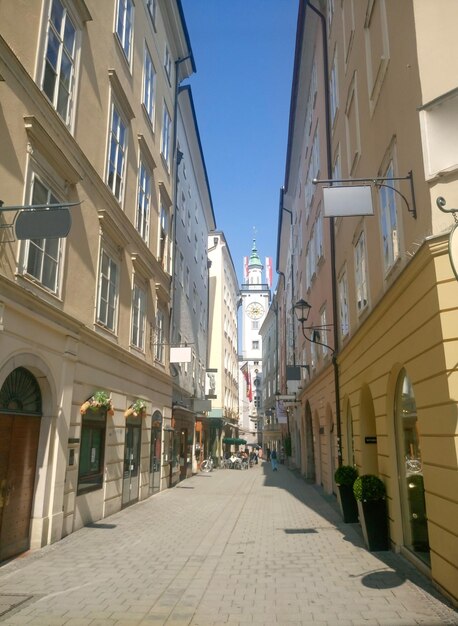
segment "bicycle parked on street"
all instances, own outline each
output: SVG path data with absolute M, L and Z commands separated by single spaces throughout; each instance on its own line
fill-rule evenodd
M 200 469 L 203 472 L 210 472 L 212 471 L 214 467 L 214 463 L 212 457 L 207 458 L 209 459 L 204 459 L 201 464 Z

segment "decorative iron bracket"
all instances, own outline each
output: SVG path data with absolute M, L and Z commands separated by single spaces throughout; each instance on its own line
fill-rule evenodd
M 446 202 L 446 201 L 443 197 L 439 196 L 436 200 L 436 204 L 441 211 L 445 213 L 452 213 L 455 223 L 458 223 L 458 219 L 457 212 L 458 214 L 458 209 L 454 208 L 445 208 Z
M 329 184 L 352 183 L 371 183 L 376 186 L 379 187 L 383 186 L 391 189 L 399 195 L 404 200 L 408 211 L 416 220 L 417 216 L 416 204 L 413 181 L 413 174 L 411 169 L 405 177 L 387 177 L 363 178 L 341 179 L 313 179 L 312 184 Z M 410 180 L 411 200 L 411 207 L 408 201 L 404 194 L 394 187 L 390 185 L 385 184 L 385 181 L 400 181 L 404 180 Z

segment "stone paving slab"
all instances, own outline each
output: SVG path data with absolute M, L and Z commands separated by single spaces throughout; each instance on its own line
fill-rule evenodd
M 284 467 L 274 474 L 266 462 L 243 472 L 221 470 L 195 476 L 183 483 L 190 489 L 177 488 L 163 492 L 75 533 L 53 545 L 23 556 L 0 567 L 0 623 L 9 626 L 27 624 L 35 626 L 221 626 L 266 625 L 293 626 L 371 626 L 458 625 L 458 614 L 424 577 L 404 558 L 391 552 L 370 553 L 365 549 L 358 524 L 343 524 L 334 500 Z

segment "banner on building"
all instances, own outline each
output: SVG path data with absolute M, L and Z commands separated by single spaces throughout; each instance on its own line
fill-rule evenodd
M 248 256 L 244 256 L 243 275 L 245 284 L 248 280 L 248 274 L 249 258 Z
M 272 288 L 273 277 L 272 262 L 272 257 L 266 257 L 266 281 L 270 289 L 271 288 Z
M 248 363 L 246 363 L 240 368 L 244 378 L 246 385 L 246 396 L 250 403 L 251 402 L 253 398 L 252 391 L 251 378 L 250 373 L 248 367 Z
M 283 424 L 287 424 L 288 420 L 287 412 L 285 406 L 284 401 L 282 400 L 276 400 L 276 414 L 278 423 Z

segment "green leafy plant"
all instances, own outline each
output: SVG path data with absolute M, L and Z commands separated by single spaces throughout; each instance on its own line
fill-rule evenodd
M 80 409 L 80 413 L 83 415 L 88 411 L 86 410 L 96 411 L 101 408 L 106 409 L 109 414 L 113 414 L 113 410 L 111 397 L 106 391 L 98 390 L 87 400 L 83 403 Z
M 138 399 L 133 403 L 132 407 L 134 415 L 139 415 L 146 411 L 146 403 L 144 400 Z
M 357 477 L 353 485 L 353 490 L 356 500 L 361 501 L 375 501 L 384 499 L 386 494 L 386 489 L 382 480 L 378 476 L 367 474 Z
M 100 406 L 106 407 L 111 404 L 111 399 L 109 395 L 106 391 L 99 390 L 94 393 L 94 394 L 92 398 L 93 399 L 93 403 Z
M 353 486 L 355 481 L 358 476 L 358 470 L 353 466 L 347 465 L 343 465 L 336 469 L 334 476 L 335 481 L 337 485 L 342 485 Z

